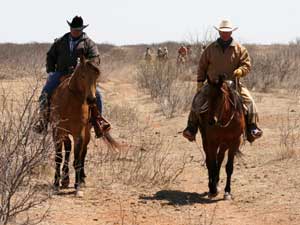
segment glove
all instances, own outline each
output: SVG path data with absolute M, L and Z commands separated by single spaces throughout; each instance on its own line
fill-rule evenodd
M 199 92 L 203 86 L 203 82 L 197 82 L 197 92 Z
M 239 78 L 243 76 L 243 71 L 240 69 L 236 69 L 233 73 L 234 76 L 238 78 Z

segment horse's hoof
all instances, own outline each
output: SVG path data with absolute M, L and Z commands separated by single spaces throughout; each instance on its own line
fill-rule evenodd
M 69 186 L 70 180 L 68 179 L 63 179 L 61 182 L 61 186 L 63 189 L 67 189 Z
M 69 187 L 69 183 L 65 182 L 67 183 L 63 183 L 62 181 L 61 186 L 62 189 L 67 189 Z
M 80 185 L 81 188 L 85 188 L 86 187 L 86 183 L 85 182 L 81 182 Z
M 58 185 L 54 185 L 53 188 L 53 193 L 54 195 L 58 194 L 60 189 Z
M 210 193 L 209 191 L 208 196 L 208 198 L 212 199 L 210 198 L 215 198 L 218 194 L 218 192 L 214 193 Z
M 229 192 L 225 192 L 224 196 L 224 200 L 232 200 L 232 197 L 230 193 Z
M 84 195 L 83 191 L 79 190 L 76 190 L 75 196 L 79 198 L 83 198 L 84 196 Z

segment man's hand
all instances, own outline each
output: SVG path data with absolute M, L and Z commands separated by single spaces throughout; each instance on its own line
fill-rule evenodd
M 197 82 L 197 92 L 199 92 L 203 86 L 203 82 Z
M 240 78 L 243 76 L 243 71 L 240 69 L 236 69 L 233 74 L 235 77 Z

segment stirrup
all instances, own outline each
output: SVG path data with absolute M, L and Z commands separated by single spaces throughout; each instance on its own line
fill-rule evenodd
M 96 137 L 97 138 L 103 137 L 104 134 L 108 132 L 111 128 L 110 122 L 109 124 L 103 117 L 100 117 L 96 118 L 96 119 L 92 121 L 92 125 L 93 125 Z
M 253 125 L 249 125 L 248 129 L 247 127 L 246 137 L 247 135 L 247 139 L 250 143 L 254 142 L 257 139 L 261 137 L 262 137 L 263 133 L 263 131 L 255 125 L 251 124 Z
M 111 129 L 111 125 L 110 124 L 101 114 L 98 110 L 96 104 L 94 104 L 90 106 L 91 116 L 90 121 L 92 124 L 94 128 L 96 136 L 96 138 L 100 138 L 101 137 L 107 132 Z
M 195 141 L 196 140 L 195 136 L 197 135 L 193 135 L 191 131 L 190 132 L 187 128 L 183 131 L 182 135 L 183 133 L 183 137 L 184 137 L 190 141 L 191 142 Z

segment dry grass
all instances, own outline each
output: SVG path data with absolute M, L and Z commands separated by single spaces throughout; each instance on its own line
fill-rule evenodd
M 128 144 L 119 152 L 113 152 L 101 146 L 96 146 L 97 152 L 93 154 L 93 158 L 87 160 L 87 164 L 97 177 L 99 177 L 100 185 L 110 185 L 113 183 L 119 183 L 132 186 L 145 187 L 149 188 L 154 186 L 165 187 L 174 182 L 183 171 L 188 161 L 187 156 L 175 156 L 171 153 L 173 147 L 170 140 L 168 141 L 164 138 L 154 133 L 148 134 L 144 133 L 139 137 L 135 137 L 137 143 L 132 143 Z
M 137 186 L 145 186 L 149 187 L 154 186 L 167 186 L 176 181 L 177 177 L 182 173 L 189 159 L 184 153 L 181 155 L 176 155 L 172 154 L 172 150 L 174 147 L 171 139 L 167 139 L 166 137 L 155 131 L 145 124 L 141 125 L 138 119 L 136 109 L 132 108 L 129 106 L 111 106 L 108 111 L 108 118 L 113 119 L 114 123 L 118 125 L 119 137 L 124 140 L 123 149 L 119 152 L 114 152 L 108 149 L 103 145 L 96 144 L 95 148 L 98 149 L 88 161 L 87 165 L 89 165 L 91 170 L 97 168 L 97 175 L 101 181 L 101 185 L 109 184 L 117 182 L 120 182 L 126 185 Z

